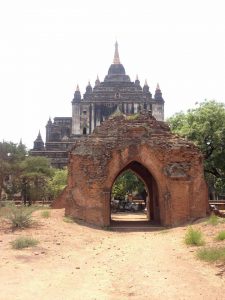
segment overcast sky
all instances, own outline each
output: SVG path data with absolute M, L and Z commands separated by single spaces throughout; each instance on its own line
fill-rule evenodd
M 77 82 L 83 95 L 89 79 L 93 86 L 97 75 L 103 80 L 113 59 L 115 39 L 118 39 L 120 58 L 127 73 L 133 81 L 138 73 L 142 86 L 146 78 L 153 94 L 158 81 L 165 100 L 165 117 L 170 116 L 176 112 L 195 107 L 195 103 L 208 99 L 215 99 L 221 102 L 225 102 L 225 2 L 217 0 L 138 0 L 109 1 L 103 0 L 70 0 L 53 1 L 49 0 L 1 0 L 0 5 L 0 112 L 0 140 L 19 142 L 20 138 L 30 149 L 40 128 L 43 139 L 45 139 L 45 126 L 49 117 L 72 116 L 71 103 Z

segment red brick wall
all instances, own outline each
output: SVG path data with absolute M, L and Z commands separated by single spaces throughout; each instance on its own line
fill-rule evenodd
M 199 151 L 193 144 L 170 133 L 168 126 L 164 122 L 159 122 L 147 114 L 143 114 L 134 120 L 130 120 L 125 117 L 121 116 L 105 121 L 101 126 L 97 127 L 94 133 L 85 139 L 77 141 L 72 151 L 70 156 L 68 185 L 63 195 L 55 203 L 55 207 L 64 205 L 66 209 L 66 214 L 93 224 L 104 226 L 110 225 L 110 195 L 112 186 L 117 176 L 126 166 L 135 161 L 144 166 L 155 180 L 159 204 L 160 224 L 165 225 L 177 225 L 185 222 L 193 218 L 202 217 L 206 216 L 207 204 L 207 189 L 204 179 L 202 157 Z

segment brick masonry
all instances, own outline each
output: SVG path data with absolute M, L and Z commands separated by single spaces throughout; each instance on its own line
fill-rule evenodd
M 69 172 L 68 185 L 61 196 L 54 202 L 53 207 L 57 208 L 65 207 L 65 214 L 90 223 L 101 226 L 110 226 L 110 198 L 112 185 L 120 173 L 127 169 L 131 169 L 139 175 L 147 185 L 150 202 L 150 208 L 151 218 L 160 224 L 166 226 L 175 226 L 196 218 L 205 216 L 208 208 L 207 201 L 207 187 L 204 179 L 202 155 L 195 145 L 171 133 L 166 122 L 158 121 L 148 112 L 143 112 L 138 115 L 129 116 L 121 115 L 115 116 L 107 120 L 97 127 L 92 134 L 83 139 L 77 140 L 69 156 Z

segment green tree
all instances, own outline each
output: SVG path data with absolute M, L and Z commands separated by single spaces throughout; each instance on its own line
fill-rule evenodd
M 144 184 L 132 171 L 128 170 L 119 176 L 114 183 L 112 190 L 112 195 L 117 199 L 124 199 L 126 195 L 126 194 L 138 193 L 142 193 L 144 189 Z
M 22 171 L 20 178 L 21 185 L 21 189 L 24 195 L 24 197 L 28 197 L 31 201 L 40 200 L 47 197 L 49 192 L 48 189 L 48 183 L 49 179 L 54 175 L 54 169 L 51 167 L 49 159 L 45 157 L 33 156 L 29 156 L 23 161 L 20 166 Z
M 27 154 L 26 147 L 20 142 L 19 144 L 15 144 L 11 142 L 7 142 L 3 141 L 4 142 L 0 142 L 0 196 L 1 198 L 3 188 L 8 194 L 11 194 L 17 191 L 16 187 L 17 185 L 12 184 L 15 179 L 20 175 L 21 171 L 20 164 L 25 158 Z
M 204 168 L 207 180 L 210 186 L 214 186 L 219 191 L 225 190 L 225 119 L 225 108 L 224 104 L 213 101 L 205 101 L 196 108 L 190 110 L 186 113 L 181 112 L 168 119 L 172 132 L 176 133 L 194 142 L 198 146 L 202 153 L 204 158 Z
M 16 193 L 21 192 L 23 198 L 30 202 L 36 200 L 38 200 L 49 197 L 55 198 L 65 186 L 67 179 L 67 170 L 58 170 L 51 167 L 49 159 L 42 157 L 28 156 L 25 145 L 23 145 L 21 141 L 18 145 L 11 142 L 0 142 L 0 195 L 2 195 L 3 188 L 8 198 L 11 200 Z
M 67 184 L 67 180 L 68 172 L 67 168 L 64 169 L 56 169 L 55 168 L 53 177 L 49 179 L 49 196 L 54 199 L 55 198 L 59 195 L 66 186 Z

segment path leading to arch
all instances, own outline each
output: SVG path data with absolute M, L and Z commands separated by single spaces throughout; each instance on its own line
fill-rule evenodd
M 122 212 L 112 213 L 111 215 L 111 219 L 115 221 L 124 221 L 122 220 L 131 221 L 147 221 L 147 214 L 148 213 L 140 211 L 142 212 Z
M 50 219 L 41 219 L 39 210 L 35 214 L 39 225 L 35 228 L 13 233 L 7 230 L 7 225 L 0 221 L 0 255 L 1 259 L 0 270 L 0 299 L 9 300 L 19 299 L 24 300 L 29 299 L 80 300 L 103 300 L 131 299 L 140 300 L 149 299 L 153 300 L 168 299 L 224 299 L 225 291 L 225 277 L 218 274 L 220 266 L 210 266 L 195 259 L 194 255 L 195 249 L 186 247 L 182 242 L 186 227 L 182 227 L 169 230 L 146 232 L 119 232 L 103 231 L 63 221 L 63 210 L 52 210 Z M 40 240 L 40 245 L 32 249 L 16 251 L 11 249 L 9 242 L 21 235 L 31 235 Z M 216 233 L 209 231 L 216 229 L 208 229 L 208 238 Z

